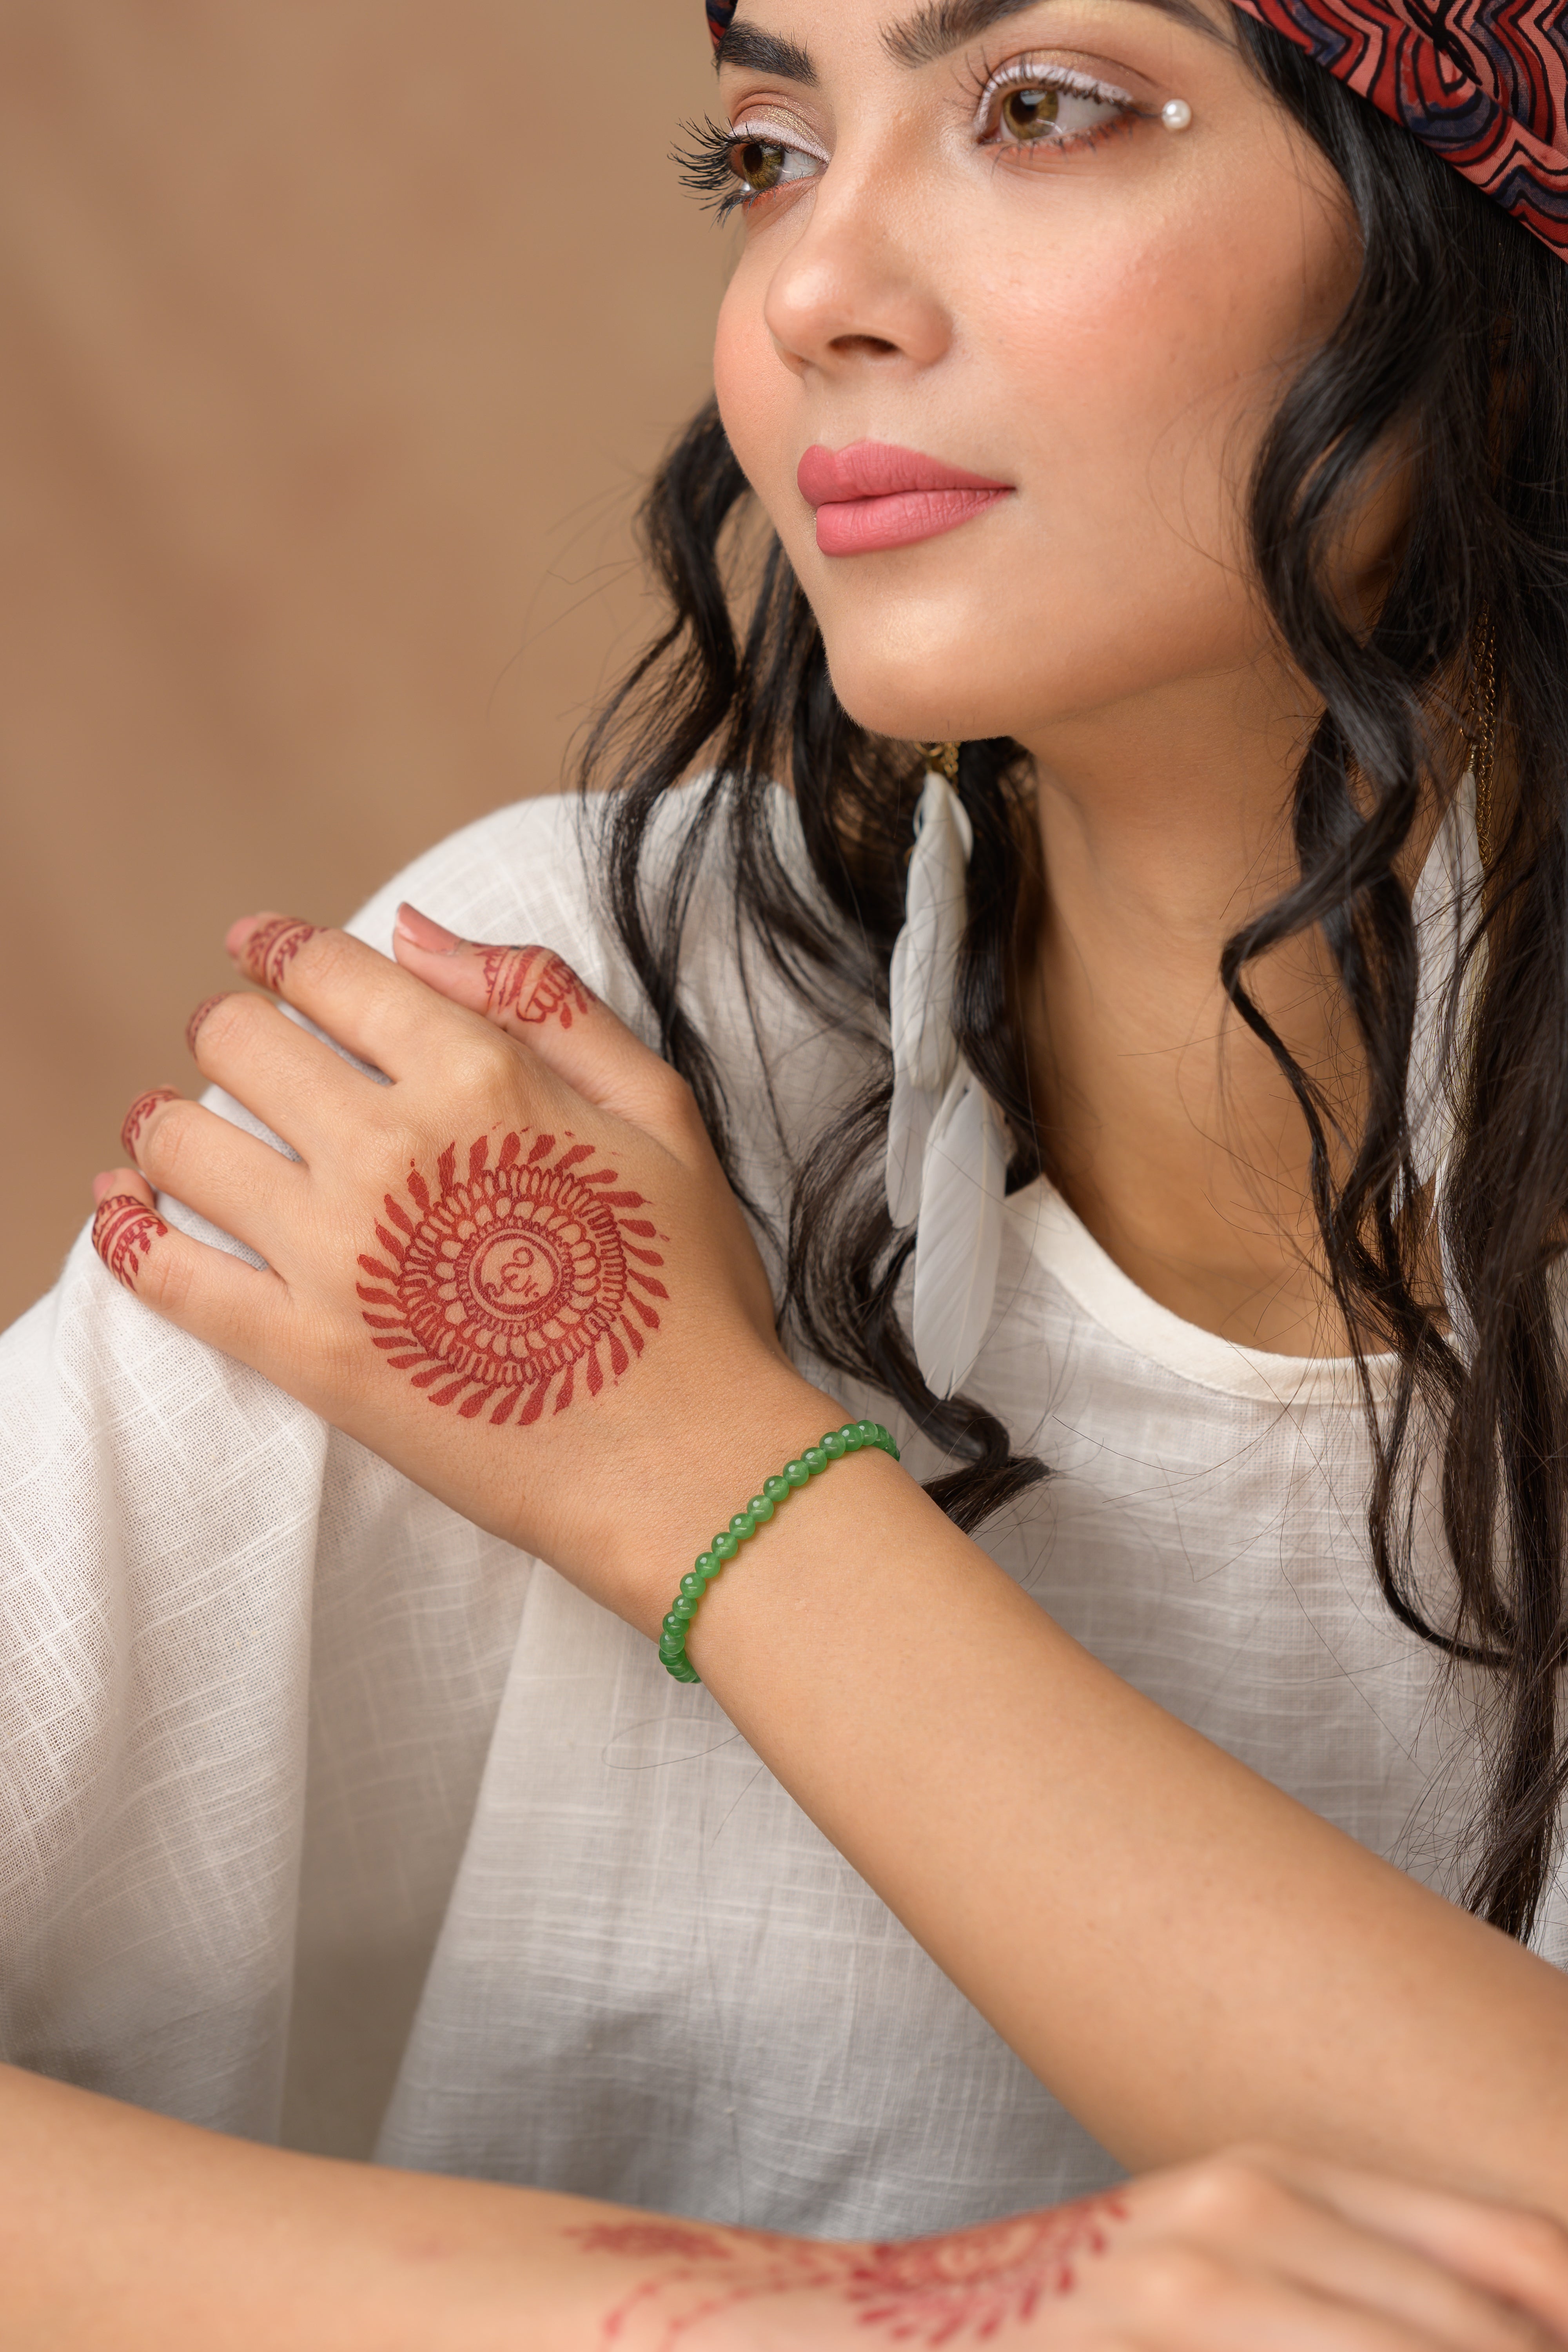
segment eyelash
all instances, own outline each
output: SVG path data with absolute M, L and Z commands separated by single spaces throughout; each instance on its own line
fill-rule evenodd
M 968 74 L 973 105 L 973 126 L 977 134 L 984 121 L 1015 89 L 1047 88 L 1063 95 L 1117 108 L 1118 120 L 1069 136 L 1040 142 L 1042 151 L 1060 154 L 1098 143 L 1142 112 L 1128 92 L 1061 66 L 1025 56 L 996 68 L 983 66 Z M 707 119 L 682 125 L 685 142 L 671 152 L 682 184 L 721 221 L 750 205 L 769 190 L 747 190 L 733 166 L 737 149 L 752 143 L 783 154 L 825 161 L 802 144 L 764 135 L 770 125 L 737 131 Z M 1030 149 L 1022 142 L 1001 142 L 994 126 L 991 134 L 979 142 L 998 152 L 1026 157 Z

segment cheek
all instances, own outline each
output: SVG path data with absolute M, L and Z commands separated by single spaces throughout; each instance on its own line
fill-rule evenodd
M 809 516 L 796 491 L 793 470 L 800 454 L 794 446 L 800 407 L 800 384 L 778 356 L 763 318 L 763 286 L 744 257 L 729 287 L 720 310 L 714 347 L 714 385 L 720 414 L 733 452 L 762 502 L 782 530 Z

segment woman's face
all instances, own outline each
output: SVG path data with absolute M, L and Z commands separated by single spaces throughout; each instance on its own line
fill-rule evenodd
M 918 740 L 1009 734 L 1038 747 L 1052 726 L 1253 658 L 1266 632 L 1250 589 L 1242 506 L 1258 437 L 1293 368 L 1335 318 L 1354 276 L 1355 240 L 1338 181 L 1247 68 L 1224 0 L 743 0 L 721 62 L 721 105 L 741 139 L 724 184 L 744 195 L 743 250 L 721 310 L 715 358 L 719 403 L 734 451 L 771 516 L 821 625 L 837 691 L 854 718 L 873 730 Z M 921 467 L 856 450 L 866 443 L 890 446 L 994 488 L 892 496 Z M 1188 128 L 1167 129 L 1161 110 L 1175 100 L 1191 109 Z M 957 527 L 910 538 L 956 511 Z

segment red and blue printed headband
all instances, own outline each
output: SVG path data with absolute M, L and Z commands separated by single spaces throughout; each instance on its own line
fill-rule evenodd
M 1434 150 L 1559 256 L 1568 261 L 1568 10 L 1563 0 L 1236 0 Z M 717 44 L 734 15 L 737 0 L 705 0 L 709 26 Z

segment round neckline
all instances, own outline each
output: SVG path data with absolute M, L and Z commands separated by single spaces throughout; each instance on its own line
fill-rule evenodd
M 1027 1247 L 1036 1263 L 1057 1280 L 1084 1313 L 1122 1344 L 1185 1381 L 1234 1397 L 1280 1404 L 1363 1404 L 1361 1371 L 1352 1357 L 1295 1357 L 1247 1348 L 1183 1318 L 1142 1290 L 1101 1246 L 1059 1192 L 1043 1177 L 1009 1198 L 1008 1211 L 1022 1224 Z M 1364 1367 L 1375 1392 L 1382 1391 L 1397 1370 L 1398 1357 L 1387 1353 L 1367 1357 Z

